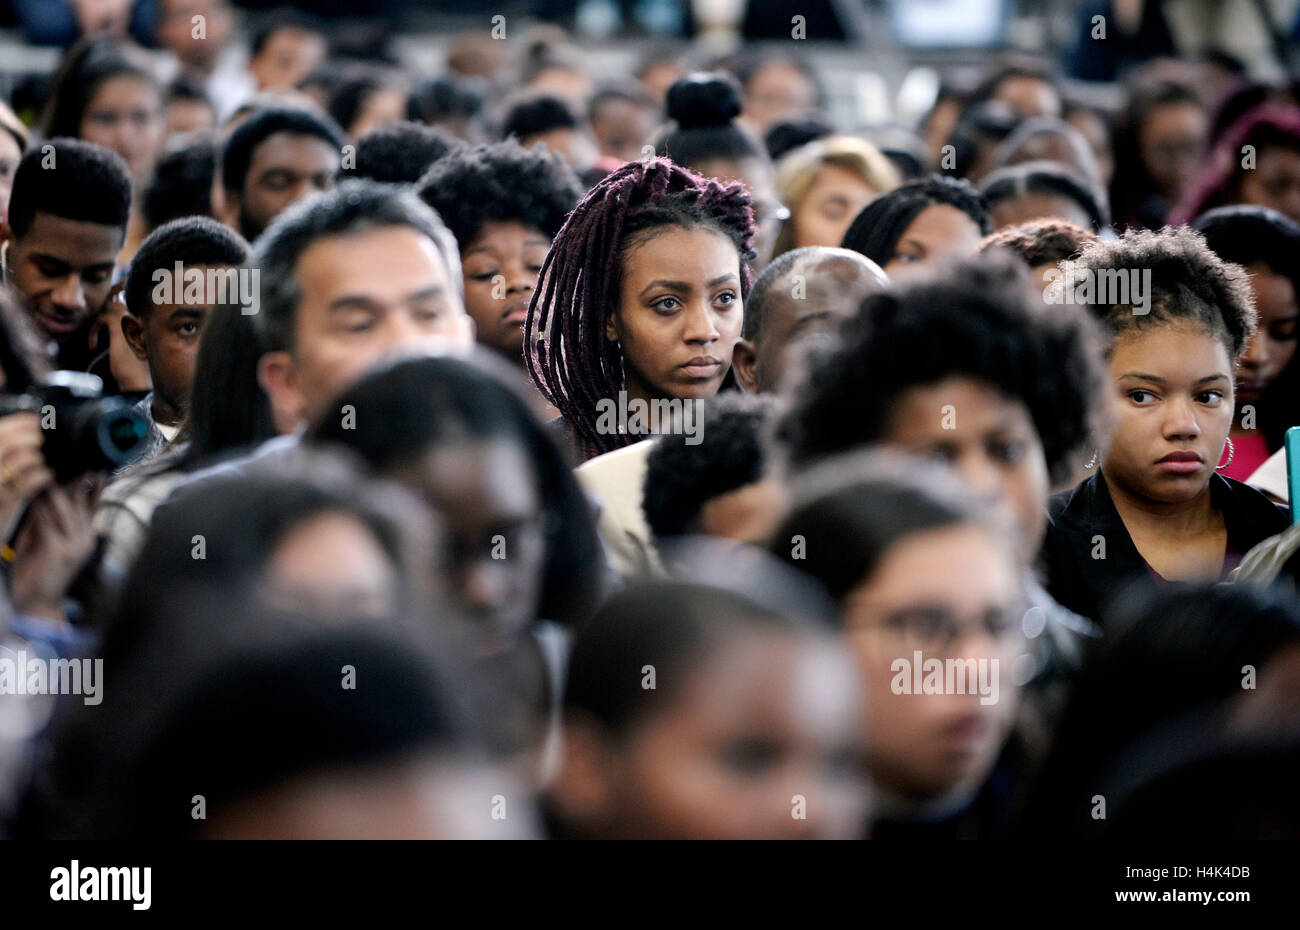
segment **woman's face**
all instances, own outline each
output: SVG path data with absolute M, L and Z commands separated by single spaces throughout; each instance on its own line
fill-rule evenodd
M 904 391 L 893 404 L 881 440 L 916 456 L 940 460 L 955 468 L 974 495 L 1003 510 L 1020 530 L 1018 551 L 1027 562 L 1035 557 L 1044 535 L 1050 482 L 1041 440 L 1026 405 L 979 381 L 959 376 Z
M 775 62 L 758 70 L 751 78 L 745 89 L 743 118 L 760 134 L 766 132 L 775 123 L 807 113 L 816 106 L 817 88 L 803 72 L 793 65 L 783 62 Z
M 1300 306 L 1292 279 L 1275 272 L 1262 262 L 1247 266 L 1259 318 L 1257 331 L 1252 337 L 1237 364 L 1235 387 L 1237 405 L 1256 403 L 1268 387 L 1290 364 L 1295 354 Z
M 855 172 L 835 164 L 825 164 L 819 168 L 813 182 L 793 211 L 794 248 L 817 246 L 839 247 L 854 218 L 879 192 Z
M 857 709 L 861 699 L 853 664 L 841 649 L 784 635 L 760 633 L 736 638 L 688 674 L 672 700 L 616 743 L 605 741 L 598 804 L 588 808 L 602 823 L 598 830 L 611 837 L 649 839 L 750 839 L 851 838 L 862 835 L 868 810 Z M 570 751 L 592 752 L 593 746 L 585 739 L 570 745 Z
M 287 533 L 277 545 L 266 570 L 265 587 L 268 601 L 284 608 L 313 614 L 372 617 L 376 619 L 392 618 L 401 608 L 400 577 L 388 554 L 368 526 L 352 515 L 342 512 L 326 512 L 304 521 Z
M 437 444 L 414 465 L 393 476 L 422 495 L 444 520 L 451 551 L 451 588 L 459 603 L 483 635 L 485 652 L 508 650 L 538 618 L 547 547 L 545 529 L 546 517 L 533 465 L 518 443 L 503 438 Z
M 125 75 L 105 80 L 92 97 L 82 117 L 79 133 L 81 138 L 117 152 L 126 162 L 133 178 L 142 179 L 153 166 L 165 137 L 166 126 L 160 94 L 153 85 L 141 78 Z
M 1300 151 L 1274 146 L 1264 148 L 1258 152 L 1255 170 L 1245 171 L 1241 178 L 1238 199 L 1240 203 L 1270 207 L 1300 223 Z
M 14 175 L 21 157 L 22 153 L 16 140 L 6 130 L 0 129 L 0 222 L 8 222 L 8 206 L 12 190 Z
M 514 220 L 485 223 L 475 238 L 461 251 L 466 310 L 475 322 L 477 341 L 519 364 L 522 360 L 523 326 L 531 294 L 536 286 L 542 263 L 550 246 L 550 239 L 540 232 Z
M 916 216 L 900 237 L 892 255 L 883 268 L 892 282 L 914 275 L 919 271 L 932 269 L 952 259 L 976 254 L 981 237 L 979 226 L 968 214 L 948 204 L 935 204 L 924 209 Z
M 985 780 L 1003 745 L 1015 717 L 1019 696 L 1011 665 L 1023 648 L 1022 622 L 1024 614 L 1018 567 L 1009 550 L 981 527 L 957 525 L 917 533 L 893 545 L 872 574 L 844 599 L 843 624 L 867 685 L 866 708 L 870 766 L 877 785 L 893 796 L 915 802 L 937 801 L 975 790 Z M 933 677 L 933 659 L 945 670 L 939 681 Z M 964 669 L 964 678 L 947 672 Z
M 1232 424 L 1234 404 L 1231 358 L 1222 340 L 1192 321 L 1123 332 L 1115 341 L 1109 363 L 1110 401 L 1115 417 L 1109 444 L 1102 454 L 1102 470 L 1107 480 L 1135 496 L 1167 504 L 1190 502 L 1204 491 L 1219 462 Z
M 1036 220 L 1047 219 L 1065 220 L 1086 229 L 1092 228 L 1092 219 L 1086 210 L 1071 198 L 1042 193 L 1027 193 L 1000 201 L 991 207 L 995 230 Z
M 1144 166 L 1161 193 L 1171 202 L 1178 202 L 1200 174 L 1201 161 L 1208 134 L 1208 118 L 1203 108 L 1190 102 L 1180 102 L 1153 107 L 1138 129 L 1138 145 Z
M 701 398 L 715 395 L 731 366 L 733 349 L 740 336 L 743 319 L 739 255 L 733 243 L 719 231 L 700 227 L 689 229 L 673 226 L 653 230 L 651 236 L 633 244 L 623 257 L 620 305 L 606 323 L 606 338 L 621 343 L 629 396 L 648 398 Z

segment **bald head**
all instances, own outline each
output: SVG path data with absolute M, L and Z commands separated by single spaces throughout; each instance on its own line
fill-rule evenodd
M 841 320 L 855 312 L 865 297 L 889 286 L 888 278 L 876 263 L 854 251 L 828 247 L 808 247 L 787 252 L 775 259 L 756 281 L 746 302 L 742 339 L 735 350 L 736 377 L 743 389 L 750 392 L 776 392 L 784 380 L 793 350 L 812 336 L 833 330 Z

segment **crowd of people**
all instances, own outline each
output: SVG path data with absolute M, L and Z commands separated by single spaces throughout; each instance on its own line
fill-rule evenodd
M 111 22 L 76 39 L 36 100 L 0 107 L 0 835 L 21 838 L 958 838 L 1300 835 L 1292 776 L 1300 773 L 1300 533 L 1290 517 L 1285 432 L 1300 425 L 1300 84 L 1261 80 L 1228 55 L 1163 55 L 1134 63 L 1114 86 L 1121 106 L 1103 109 L 1040 59 L 999 56 L 977 83 L 945 80 L 918 126 L 849 125 L 831 116 L 819 70 L 794 41 L 710 56 L 686 46 L 651 48 L 627 75 L 591 74 L 575 43 L 556 27 L 534 27 L 503 43 L 476 33 L 451 39 L 443 72 L 347 56 L 331 25 L 289 10 L 241 22 L 223 0 L 162 0 L 150 49 Z M 206 14 L 202 38 L 177 20 Z

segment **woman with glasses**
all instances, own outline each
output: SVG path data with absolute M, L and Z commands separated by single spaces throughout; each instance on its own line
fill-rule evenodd
M 1000 835 L 1015 799 L 1023 761 L 1019 741 L 1009 741 L 1021 699 L 1016 664 L 1024 645 L 1025 590 L 1013 535 L 990 513 L 968 501 L 948 473 L 918 461 L 881 459 L 869 454 L 830 459 L 795 482 L 793 507 L 772 537 L 772 550 L 820 582 L 839 606 L 841 627 L 866 683 L 865 716 L 870 771 L 877 790 L 877 810 L 872 832 L 876 838 L 979 838 Z

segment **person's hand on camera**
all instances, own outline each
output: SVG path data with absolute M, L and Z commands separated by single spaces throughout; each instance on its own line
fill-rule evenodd
M 49 485 L 32 500 L 28 517 L 20 530 L 14 549 L 14 564 L 11 579 L 12 600 L 16 609 L 26 613 L 58 619 L 63 619 L 63 603 L 67 590 L 94 550 L 96 539 L 93 518 L 104 483 L 103 476 L 81 477 L 67 486 Z
M 54 482 L 53 474 L 46 464 L 42 452 L 43 434 L 37 414 L 33 412 L 18 412 L 0 418 L 0 543 L 8 542 L 31 499 Z

